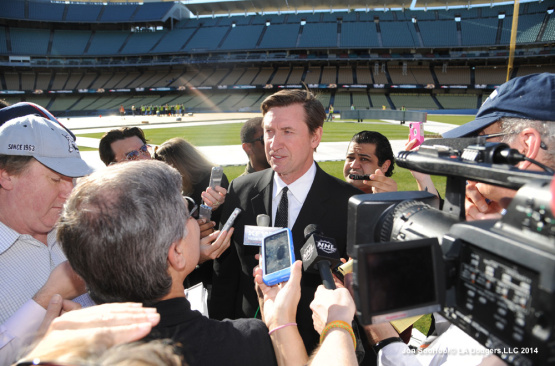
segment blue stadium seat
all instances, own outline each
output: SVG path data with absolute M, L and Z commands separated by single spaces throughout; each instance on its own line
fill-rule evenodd
M 208 50 L 212 50 L 216 49 L 225 34 L 229 28 L 227 27 L 211 27 L 209 28 L 200 28 L 195 34 L 185 48 L 184 51 L 189 52 L 204 52 Z
M 379 46 L 375 24 L 372 22 L 360 22 L 356 23 L 348 22 L 343 22 L 341 29 L 341 47 L 350 47 L 373 48 Z
M 248 26 L 237 26 L 231 29 L 220 49 L 223 50 L 245 50 L 254 49 L 259 38 L 265 26 L 263 25 L 252 25 Z
M 25 19 L 25 4 L 23 1 L 13 0 L 4 0 L 0 2 L 0 12 L 2 18 L 9 19 Z
M 114 55 L 118 54 L 119 50 L 122 46 L 124 42 L 131 33 L 127 31 L 96 31 L 91 39 L 91 43 L 87 52 L 87 55 Z
M 381 33 L 383 45 L 385 47 L 414 47 L 419 46 L 416 33 L 414 26 L 411 22 L 407 21 L 403 21 L 401 22 L 380 22 Z
M 482 45 L 494 45 L 498 26 L 498 20 L 497 17 L 494 18 L 471 19 L 469 20 L 461 19 L 461 29 L 463 46 Z
M 6 34 L 5 29 L 4 27 L 0 27 L 0 54 L 7 54 L 8 52 Z
M 424 46 L 428 46 L 432 47 L 439 46 L 459 46 L 457 39 L 456 24 L 454 20 L 438 20 L 436 21 L 419 21 L 418 23 Z
M 66 4 L 47 3 L 29 2 L 29 20 L 59 21 L 62 21 L 63 15 L 65 8 Z
M 135 54 L 139 55 L 143 54 L 147 54 L 167 31 L 157 31 L 155 32 L 140 32 L 132 33 L 124 47 L 121 51 L 121 54 Z
M 181 48 L 193 34 L 194 29 L 176 29 L 168 33 L 160 42 L 153 51 L 155 53 L 173 53 L 179 51 Z
M 139 5 L 138 9 L 134 16 L 132 20 L 135 21 L 153 21 L 160 20 L 167 14 L 174 4 L 171 2 L 153 2 L 151 3 L 143 3 L 143 5 Z
M 105 6 L 104 11 L 101 17 L 101 22 L 128 22 L 131 20 L 131 16 L 134 14 L 137 9 L 138 5 L 115 5 L 109 4 Z
M 300 40 L 299 47 L 304 48 L 327 47 L 337 47 L 337 23 L 307 23 L 304 27 L 302 35 Z
M 92 32 L 90 31 L 61 30 L 60 30 L 54 30 L 54 34 L 51 51 L 51 55 L 58 56 L 83 55 L 87 44 L 88 43 Z
M 72 22 L 97 22 L 100 12 L 104 6 L 103 5 L 91 4 L 83 3 L 85 4 L 69 4 L 66 16 L 65 21 Z
M 282 24 L 272 25 L 267 28 L 263 38 L 260 44 L 260 48 L 265 49 L 286 49 L 295 48 L 297 39 L 299 32 L 300 27 L 300 23 L 295 24 Z
M 19 28 L 15 28 L 11 27 L 10 31 L 12 50 L 13 55 L 29 55 L 27 56 L 38 55 L 45 56 L 47 52 L 50 35 L 50 30 L 43 30 Z

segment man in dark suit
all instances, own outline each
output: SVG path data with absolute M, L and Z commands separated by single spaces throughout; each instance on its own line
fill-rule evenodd
M 311 92 L 300 90 L 282 90 L 268 97 L 262 104 L 265 152 L 271 168 L 234 179 L 230 186 L 221 218 L 222 225 L 237 206 L 243 210 L 234 223 L 235 231 L 230 249 L 214 262 L 215 276 L 209 306 L 210 317 L 218 319 L 229 318 L 253 317 L 257 313 L 258 303 L 253 281 L 253 269 L 258 263 L 254 256 L 259 253 L 259 247 L 243 246 L 244 225 L 256 225 L 257 214 L 268 214 L 275 226 L 288 226 L 292 231 L 296 258 L 300 259 L 300 249 L 304 243 L 304 228 L 310 224 L 318 224 L 326 236 L 336 239 L 341 256 L 346 258 L 347 203 L 351 196 L 363 192 L 326 173 L 314 162 L 313 153 L 321 141 L 325 112 L 324 108 Z M 297 315 L 297 325 L 309 353 L 318 344 L 318 335 L 314 330 L 309 306 L 317 286 L 322 283 L 319 275 L 304 273 L 302 279 L 300 300 Z M 286 224 L 275 224 L 282 206 L 282 198 L 286 194 L 288 207 Z

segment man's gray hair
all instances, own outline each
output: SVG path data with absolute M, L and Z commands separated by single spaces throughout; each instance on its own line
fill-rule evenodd
M 58 226 L 58 238 L 72 267 L 85 281 L 92 299 L 97 303 L 118 302 L 142 302 L 148 305 L 154 303 L 168 293 L 173 282 L 168 272 L 168 252 L 171 244 L 186 236 L 185 227 L 189 214 L 181 195 L 181 177 L 177 170 L 162 162 L 144 160 L 113 165 L 82 179 L 74 189 L 63 210 Z
M 542 121 L 525 119 L 508 117 L 504 117 L 499 121 L 502 132 L 508 134 L 502 137 L 502 142 L 509 144 L 515 140 L 516 136 L 526 128 L 533 128 L 540 133 L 542 141 L 547 148 L 543 151 L 546 155 L 546 164 L 552 168 L 555 168 L 555 121 Z

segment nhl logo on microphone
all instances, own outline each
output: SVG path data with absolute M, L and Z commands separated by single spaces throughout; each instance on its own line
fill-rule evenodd
M 319 240 L 317 242 L 317 248 L 322 251 L 328 254 L 332 254 L 338 251 L 337 250 L 337 249 L 333 243 L 327 240 L 319 238 Z

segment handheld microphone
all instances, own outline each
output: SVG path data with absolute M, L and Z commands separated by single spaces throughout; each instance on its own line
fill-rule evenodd
M 256 219 L 257 225 L 257 226 L 262 227 L 269 227 L 270 225 L 270 219 L 269 215 L 263 214 L 259 214 Z
M 332 289 L 336 288 L 331 271 L 331 269 L 341 263 L 340 256 L 334 239 L 323 236 L 317 225 L 311 224 L 304 229 L 305 243 L 300 251 L 303 264 L 304 271 L 315 273 L 319 272 L 325 288 Z

